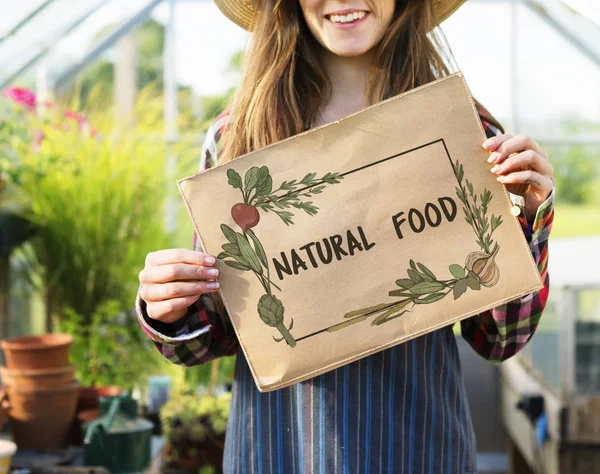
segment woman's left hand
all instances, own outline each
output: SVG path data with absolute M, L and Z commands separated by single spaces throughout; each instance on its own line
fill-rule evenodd
M 523 134 L 515 136 L 504 134 L 488 139 L 483 143 L 483 147 L 491 153 L 488 162 L 494 164 L 490 171 L 498 176 L 497 180 L 506 185 L 509 192 L 523 196 L 525 200 L 525 213 L 528 221 L 532 222 L 535 217 L 538 208 L 550 195 L 554 186 L 552 178 L 553 174 L 553 169 L 546 151 L 532 138 Z

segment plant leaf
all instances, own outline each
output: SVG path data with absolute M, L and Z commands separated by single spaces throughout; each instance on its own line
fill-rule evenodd
M 247 262 L 250 266 L 252 270 L 258 273 L 262 273 L 262 267 L 260 262 L 254 250 L 245 236 L 237 232 L 237 243 L 242 255 Z
M 397 286 L 407 289 L 411 287 L 415 284 L 412 279 L 400 279 L 395 282 Z
M 436 280 L 436 276 L 434 275 L 432 271 L 431 271 L 424 265 L 420 263 L 417 263 L 418 266 L 420 270 L 434 280 Z
M 414 261 L 411 259 L 409 263 L 410 263 L 410 267 L 415 271 L 417 271 L 417 269 Z
M 237 244 L 237 239 L 236 232 L 225 224 L 221 224 L 221 229 L 224 235 L 230 243 L 235 244 Z
M 450 272 L 455 278 L 460 279 L 464 278 L 466 276 L 465 269 L 461 266 L 457 264 L 453 264 L 449 266 L 449 270 Z
M 258 178 L 259 171 L 259 167 L 251 167 L 246 173 L 245 178 L 245 182 L 246 192 L 248 192 L 254 188 L 256 186 Z
M 414 294 L 421 295 L 439 292 L 444 289 L 444 285 L 436 281 L 432 282 L 423 281 L 414 285 L 414 286 L 410 288 L 410 292 Z
M 257 192 L 255 196 L 255 197 L 266 196 L 270 194 L 272 190 L 272 180 L 271 176 L 267 175 L 267 176 L 263 183 L 260 187 L 257 187 Z
M 223 260 L 231 255 L 230 254 L 226 252 L 221 252 L 217 257 L 217 259 L 222 260 Z
M 242 189 L 242 180 L 240 175 L 233 169 L 229 169 L 227 172 L 228 179 L 229 177 L 228 183 L 235 188 L 240 189 Z
M 420 275 L 417 271 L 410 269 L 407 270 L 408 275 L 413 282 L 415 283 L 419 283 L 423 280 L 422 279 Z
M 228 243 L 222 245 L 223 250 L 228 253 L 234 255 L 240 255 L 240 250 L 237 244 Z
M 236 261 L 234 261 L 226 260 L 225 263 L 227 265 L 230 267 L 238 270 L 247 271 L 251 270 L 252 269 Z
M 455 300 L 459 298 L 459 297 L 467 291 L 467 283 L 466 279 L 461 279 L 456 282 L 453 289 L 454 299 Z
M 268 268 L 268 263 L 266 254 L 262 245 L 260 241 L 252 230 L 250 228 L 246 231 L 252 240 L 254 244 L 256 252 L 261 262 L 265 268 Z
M 427 296 L 423 298 L 417 299 L 414 300 L 413 303 L 418 304 L 429 304 L 437 301 L 445 297 L 447 293 L 435 293 Z
M 481 286 L 477 278 L 476 278 L 470 274 L 469 275 L 466 279 L 466 282 L 469 288 L 476 291 L 481 289 Z

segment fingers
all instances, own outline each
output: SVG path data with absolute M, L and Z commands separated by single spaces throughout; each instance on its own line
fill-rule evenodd
M 500 176 L 496 179 L 504 184 L 528 184 L 538 189 L 549 193 L 552 189 L 553 185 L 551 178 L 550 178 L 532 170 L 527 170 L 523 171 L 513 172 L 507 175 Z
M 140 291 L 140 295 L 143 300 L 147 302 L 157 302 L 174 299 L 189 297 L 195 297 L 197 300 L 202 294 L 214 292 L 219 288 L 219 282 L 199 281 L 194 282 L 176 282 L 170 283 L 142 285 Z
M 189 296 L 156 302 L 151 302 L 147 303 L 146 310 L 147 314 L 151 319 L 158 320 L 165 323 L 172 323 L 182 318 L 186 313 L 188 308 L 198 300 L 199 296 Z
M 552 176 L 553 172 L 553 168 L 549 161 L 545 160 L 540 154 L 533 150 L 528 150 L 514 154 L 508 157 L 501 162 L 492 167 L 490 171 L 498 175 L 503 175 L 514 172 L 521 171 L 524 169 L 529 169 L 545 176 Z
M 187 249 L 169 249 L 149 253 L 146 258 L 146 267 L 166 265 L 177 263 L 182 263 L 196 265 L 204 265 L 211 266 L 215 264 L 216 260 L 214 257 L 205 253 L 195 251 Z
M 513 136 L 509 134 L 503 134 L 489 139 L 484 142 L 483 147 L 492 152 L 487 162 L 499 164 L 512 154 L 521 152 L 527 150 L 531 150 L 535 152 L 543 159 L 547 161 L 548 160 L 548 156 L 545 150 L 534 140 L 530 137 L 524 134 Z
M 148 267 L 140 272 L 139 279 L 141 284 L 167 283 L 170 282 L 192 280 L 204 280 L 215 279 L 219 273 L 216 268 L 190 264 L 180 263 L 175 264 L 168 264 Z

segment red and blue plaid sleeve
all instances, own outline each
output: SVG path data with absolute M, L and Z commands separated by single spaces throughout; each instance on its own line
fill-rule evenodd
M 138 318 L 143 330 L 154 342 L 157 348 L 165 358 L 176 364 L 190 366 L 204 363 L 219 357 L 236 354 L 239 346 L 236 335 L 228 315 L 220 298 L 217 294 L 205 294 L 194 304 L 189 308 L 186 315 L 179 321 L 173 324 L 166 324 L 149 318 L 146 311 L 146 304 L 138 294 L 136 307 Z M 229 121 L 229 112 L 223 112 L 208 130 L 201 154 L 200 171 L 205 170 L 216 164 L 218 152 L 218 143 L 223 132 Z M 198 239 L 194 235 L 194 250 L 201 251 Z
M 554 198 L 554 189 L 548 199 L 540 205 L 533 223 L 528 223 L 524 217 L 518 217 L 545 287 L 539 291 L 507 303 L 461 322 L 461 331 L 464 338 L 478 354 L 492 362 L 500 362 L 509 358 L 517 353 L 526 345 L 533 335 L 538 325 L 547 302 L 549 290 L 549 277 L 547 269 L 548 257 L 548 241 L 552 226 L 554 215 Z M 484 121 L 484 128 L 489 138 L 498 132 Z

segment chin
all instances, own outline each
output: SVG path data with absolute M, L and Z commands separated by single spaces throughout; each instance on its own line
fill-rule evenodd
M 342 57 L 348 57 L 348 58 L 360 56 L 368 52 L 371 48 L 371 46 L 363 45 L 341 45 L 329 48 L 331 52 L 337 56 Z

